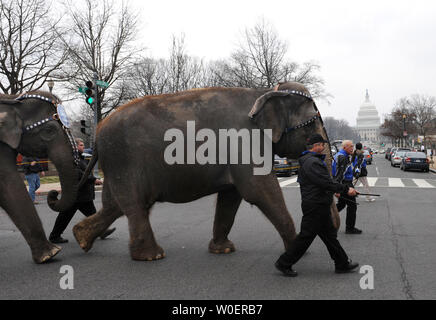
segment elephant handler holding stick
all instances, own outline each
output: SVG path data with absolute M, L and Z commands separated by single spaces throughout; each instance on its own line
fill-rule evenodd
M 61 211 L 58 216 L 52 231 L 48 239 L 53 243 L 64 243 L 69 241 L 61 237 L 61 235 L 64 231 L 73 217 L 77 210 L 79 210 L 87 217 L 96 213 L 96 209 L 93 201 L 95 198 L 95 185 L 101 185 L 102 181 L 98 179 L 91 174 L 88 178 L 88 180 L 78 192 L 77 200 L 71 208 L 65 211 Z M 84 143 L 82 139 L 78 138 L 77 137 L 76 142 L 79 153 L 80 160 L 79 167 L 80 172 L 79 177 L 79 182 L 86 169 L 88 163 L 83 156 L 84 148 Z M 115 228 L 105 230 L 99 237 L 103 239 L 105 238 L 115 231 Z
M 335 273 L 345 273 L 350 272 L 358 266 L 358 263 L 354 263 L 350 260 L 337 239 L 337 231 L 334 227 L 331 217 L 330 206 L 333 200 L 333 193 L 346 193 L 351 196 L 355 196 L 357 192 L 354 188 L 335 182 L 330 175 L 326 165 L 323 161 L 325 157 L 322 153 L 324 150 L 324 143 L 327 143 L 320 134 L 313 134 L 308 140 L 308 151 L 303 152 L 299 159 L 300 166 L 298 177 L 302 201 L 301 205 L 303 214 L 300 232 L 286 252 L 282 254 L 274 266 L 286 276 L 294 277 L 299 274 L 291 268 L 303 255 L 307 250 L 317 235 L 319 236 L 326 246 L 332 259 L 335 261 Z

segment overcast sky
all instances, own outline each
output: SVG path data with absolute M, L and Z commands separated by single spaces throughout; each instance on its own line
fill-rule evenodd
M 167 57 L 172 35 L 185 34 L 185 43 L 189 54 L 207 60 L 226 58 L 235 47 L 245 28 L 252 27 L 262 17 L 274 26 L 280 37 L 288 43 L 288 59 L 301 63 L 312 59 L 321 65 L 320 75 L 325 79 L 327 92 L 333 95 L 330 105 L 323 101 L 316 101 L 323 115 L 345 119 L 354 126 L 358 110 L 365 98 L 365 90 L 369 89 L 370 99 L 376 106 L 381 116 L 390 112 L 398 98 L 416 93 L 436 96 L 436 0 L 395 1 L 385 0 L 348 1 L 334 0 L 326 1 L 316 0 L 294 1 L 236 0 L 204 1 L 190 0 L 130 0 L 140 13 L 141 25 L 141 40 L 153 57 Z

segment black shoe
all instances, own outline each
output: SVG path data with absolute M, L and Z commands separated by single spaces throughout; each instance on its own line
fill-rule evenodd
M 289 277 L 295 277 L 299 274 L 294 270 L 292 268 L 292 267 L 287 268 L 280 265 L 279 262 L 276 262 L 274 266 L 286 276 Z
M 361 234 L 362 232 L 362 230 L 355 228 L 349 229 L 351 228 L 347 228 L 345 232 L 347 234 Z
M 49 238 L 49 241 L 55 244 L 63 243 L 67 243 L 68 241 L 68 240 L 61 237 L 61 236 L 57 236 L 59 237 Z
M 353 263 L 350 259 L 345 265 L 337 266 L 335 268 L 335 273 L 349 273 L 353 271 L 353 270 L 359 266 L 359 264 L 355 262 Z
M 108 229 L 101 234 L 100 237 L 103 240 L 111 234 L 117 229 L 115 228 L 111 228 L 113 229 Z

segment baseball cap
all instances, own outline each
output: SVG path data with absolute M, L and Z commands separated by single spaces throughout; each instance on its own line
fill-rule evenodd
M 327 143 L 329 142 L 323 138 L 320 134 L 312 134 L 307 140 L 307 145 L 312 145 L 316 143 L 322 143 L 320 142 Z

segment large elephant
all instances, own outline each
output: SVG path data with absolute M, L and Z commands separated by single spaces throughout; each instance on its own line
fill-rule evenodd
M 62 249 L 47 240 L 41 222 L 21 177 L 16 168 L 16 158 L 18 152 L 24 155 L 50 159 L 58 170 L 62 189 L 62 197 L 58 200 L 56 191 L 51 192 L 48 199 L 49 205 L 55 211 L 65 210 L 73 204 L 76 198 L 79 175 L 76 169 L 77 151 L 73 138 L 67 127 L 59 120 L 60 101 L 57 97 L 49 93 L 40 90 L 17 96 L 0 95 L 0 205 L 6 212 L 22 234 L 30 247 L 33 259 L 37 263 L 43 263 L 55 256 Z
M 276 228 L 284 242 L 285 248 L 289 247 L 296 234 L 293 220 L 286 208 L 282 192 L 275 174 L 269 169 L 266 174 L 254 174 L 254 169 L 260 169 L 252 159 L 239 164 L 229 164 L 235 150 L 239 160 L 243 158 L 246 145 L 220 150 L 217 142 L 214 149 L 220 161 L 202 164 L 192 161 L 193 143 L 186 142 L 179 160 L 185 160 L 190 164 L 168 164 L 169 133 L 182 132 L 185 138 L 191 134 L 193 121 L 198 134 L 205 128 L 219 137 L 221 129 L 235 129 L 237 133 L 248 128 L 254 147 L 255 131 L 260 132 L 260 147 L 262 151 L 269 144 L 275 153 L 282 157 L 297 158 L 306 148 L 306 140 L 309 135 L 316 132 L 327 138 L 320 115 L 308 90 L 302 84 L 289 82 L 278 85 L 273 89 L 221 88 L 197 89 L 179 93 L 145 97 L 134 100 L 119 108 L 99 124 L 96 139 L 98 150 L 93 156 L 87 170 L 90 171 L 98 158 L 105 177 L 102 196 L 103 208 L 96 214 L 74 225 L 73 232 L 81 248 L 88 252 L 98 235 L 123 214 L 127 215 L 130 234 L 130 253 L 133 260 L 154 260 L 164 257 L 164 250 L 156 243 L 149 220 L 150 210 L 155 202 L 185 203 L 218 192 L 213 230 L 213 236 L 209 244 L 209 251 L 213 253 L 228 253 L 234 251 L 235 247 L 228 237 L 242 199 L 257 206 Z M 204 136 L 195 142 L 195 150 L 200 150 Z M 266 129 L 270 129 L 270 139 Z

